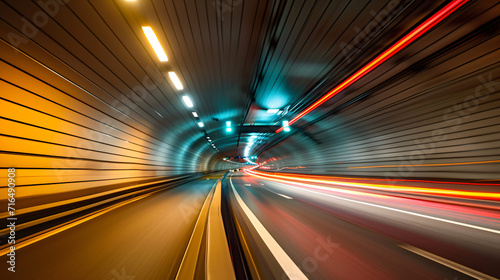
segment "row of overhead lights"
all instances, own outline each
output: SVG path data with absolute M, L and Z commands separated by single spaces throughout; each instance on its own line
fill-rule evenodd
M 183 97 L 183 101 L 188 108 L 193 108 L 194 106 L 193 102 L 191 100 L 188 96 L 184 95 Z M 191 112 L 194 118 L 198 121 L 197 124 L 200 128 L 203 128 L 205 126 L 203 122 L 201 121 L 200 120 L 198 113 L 194 111 Z M 208 144 L 218 152 L 220 152 L 213 142 L 209 136 L 206 136 Z
M 215 145 L 212 141 L 209 136 L 205 137 L 207 138 L 207 140 L 212 147 L 213 148 L 217 151 L 219 152 L 219 151 Z
M 152 27 L 148 26 L 142 26 L 142 29 L 146 37 L 158 58 L 160 62 L 167 62 L 168 58 L 161 44 Z M 169 71 L 168 74 L 171 81 L 177 90 L 183 90 L 184 88 L 181 81 L 177 75 L 174 71 Z M 187 108 L 193 108 L 194 104 L 189 96 L 185 95 L 181 97 Z M 202 128 L 206 125 L 201 121 L 197 111 L 192 111 L 191 113 L 196 120 L 199 127 Z M 212 141 L 208 135 L 207 137 L 208 142 L 216 151 L 220 152 Z M 127 2 L 134 2 L 137 0 L 124 0 Z M 227 129 L 230 131 L 230 121 Z
M 256 135 L 252 135 L 250 138 L 250 140 L 245 148 L 244 153 L 244 158 L 248 161 L 249 161 L 248 158 L 252 158 L 249 156 L 251 148 L 253 145 L 257 137 Z
M 142 29 L 145 35 L 157 56 L 161 62 L 165 62 L 169 60 L 155 33 L 151 27 L 149 26 L 143 26 Z M 174 71 L 169 71 L 168 74 L 172 82 L 177 90 L 182 90 L 183 86 L 180 80 Z M 186 96 L 188 99 L 190 98 Z M 191 102 L 191 106 L 192 108 L 192 104 Z

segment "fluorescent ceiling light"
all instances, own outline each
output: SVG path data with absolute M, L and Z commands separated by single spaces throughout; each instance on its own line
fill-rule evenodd
M 285 132 L 289 132 L 290 130 L 289 123 L 290 122 L 286 120 L 282 122 L 283 126 Z
M 183 88 L 183 86 L 181 82 L 176 74 L 177 73 L 170 71 L 172 72 L 168 72 L 169 76 L 171 80 L 174 84 L 175 86 L 178 90 L 182 90 Z
M 143 26 L 142 28 L 148 40 L 159 59 L 161 61 L 168 61 L 168 59 L 161 45 L 152 28 L 148 26 Z
M 198 122 L 198 126 L 200 127 L 204 127 L 204 123 L 202 122 Z
M 196 112 L 192 112 L 193 116 L 196 118 L 198 118 L 198 114 Z
M 229 127 L 231 126 L 231 121 L 226 121 L 226 126 Z
M 189 97 L 185 95 L 185 96 L 182 97 L 184 102 L 185 103 L 187 107 L 192 108 L 194 106 L 193 103 Z
M 227 132 L 231 132 L 232 130 L 232 128 L 231 127 L 227 127 L 226 130 Z
M 279 109 L 269 109 L 268 108 L 267 113 L 273 114 L 278 113 Z

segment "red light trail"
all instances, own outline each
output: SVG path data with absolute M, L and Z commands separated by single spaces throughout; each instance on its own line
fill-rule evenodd
M 394 55 L 403 49 L 424 34 L 429 30 L 440 22 L 445 19 L 455 11 L 465 4 L 469 0 L 454 0 L 448 4 L 405 36 L 378 56 L 359 70 L 330 91 L 322 97 L 289 121 L 289 125 L 291 125 L 301 118 L 315 109 L 370 72 Z M 278 133 L 285 129 L 282 127 L 275 131 Z
M 327 177 L 300 175 L 299 174 L 259 172 L 252 169 L 245 169 L 244 171 L 248 174 L 271 180 L 281 180 L 284 182 L 301 182 L 314 183 L 351 187 L 358 189 L 385 190 L 386 191 L 406 193 L 423 194 L 460 198 L 475 199 L 494 201 L 500 201 L 500 193 L 492 192 L 466 190 L 439 188 L 410 186 L 366 183 L 361 180 L 339 180 L 335 177 L 331 178 Z

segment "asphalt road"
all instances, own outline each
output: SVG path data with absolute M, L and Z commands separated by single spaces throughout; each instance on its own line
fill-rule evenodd
M 499 214 L 488 210 L 375 194 L 338 192 L 293 184 L 279 183 L 239 173 L 232 175 L 231 180 L 238 195 L 231 194 L 231 204 L 242 227 L 262 279 L 300 279 L 304 277 L 312 279 L 474 279 L 472 275 L 479 279 L 489 279 L 482 273 L 499 278 L 500 274 L 500 225 Z M 239 196 L 252 214 L 247 214 L 235 196 Z M 253 214 L 258 222 L 249 218 Z M 260 222 L 262 229 L 256 226 Z
M 181 186 L 157 193 L 145 198 L 120 207 L 100 216 L 32 244 L 16 251 L 16 273 L 8 272 L 5 254 L 0 257 L 1 268 L 0 279 L 55 280 L 102 279 L 106 280 L 173 279 L 178 269 L 202 205 L 210 189 L 216 180 L 199 179 Z
M 473 279 L 495 279 L 487 276 L 499 277 L 500 249 L 500 229 L 499 214 L 492 210 L 363 192 L 349 192 L 344 189 L 326 188 L 274 182 L 238 172 L 229 177 L 230 203 L 252 255 L 252 259 L 261 279 L 444 279 L 452 280 Z M 109 280 L 174 279 L 205 198 L 216 180 L 201 179 L 147 197 L 120 207 L 16 251 L 16 274 L 7 271 L 6 255 L 0 257 L 4 267 L 0 272 L 0 279 L 102 279 Z

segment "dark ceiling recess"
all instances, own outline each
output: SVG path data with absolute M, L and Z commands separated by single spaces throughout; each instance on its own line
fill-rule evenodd
M 236 128 L 237 132 L 241 134 L 242 133 L 265 133 L 274 134 L 275 132 L 280 126 L 262 125 L 245 125 L 237 127 Z

